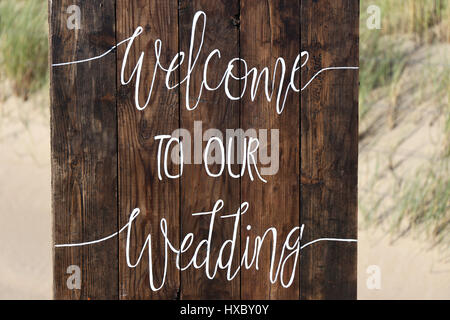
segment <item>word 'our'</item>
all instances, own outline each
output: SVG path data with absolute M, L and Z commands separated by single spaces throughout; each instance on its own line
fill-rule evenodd
M 253 171 L 261 181 L 266 182 L 262 176 L 269 175 L 275 175 L 279 169 L 279 130 L 255 129 L 226 129 L 225 137 L 219 129 L 211 128 L 202 133 L 202 121 L 194 121 L 193 137 L 188 129 L 175 129 L 171 135 L 158 135 L 153 138 L 159 142 L 157 156 L 158 178 L 162 181 L 164 173 L 166 178 L 176 179 L 182 175 L 185 164 L 204 164 L 204 168 L 208 176 L 219 178 L 226 170 L 231 178 L 240 178 L 247 170 L 250 180 L 254 180 Z M 178 167 L 179 174 L 169 172 L 170 162 Z M 270 131 L 270 143 L 268 139 L 268 131 Z M 258 163 L 265 166 L 258 168 Z M 205 141 L 207 146 L 203 149 Z M 268 151 L 270 146 L 270 155 Z

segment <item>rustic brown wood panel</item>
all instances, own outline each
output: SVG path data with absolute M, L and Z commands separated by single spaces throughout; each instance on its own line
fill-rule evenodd
M 323 71 L 301 94 L 301 222 L 305 226 L 302 243 L 323 237 L 348 238 L 357 238 L 357 182 L 358 138 L 358 74 L 356 70 Z M 310 61 L 302 73 L 302 84 L 304 84 L 319 70 L 326 67 L 358 66 L 358 43 L 359 1 L 349 0 L 323 0 L 311 1 L 301 0 L 301 49 L 310 51 Z M 304 249 L 301 256 L 301 281 L 300 290 L 302 299 L 356 299 L 356 280 L 357 248 L 356 243 L 336 242 L 319 242 Z
M 239 14 L 239 0 L 212 1 L 208 0 L 179 0 L 179 24 L 180 50 L 188 54 L 191 35 L 192 20 L 196 11 L 203 10 L 207 16 L 206 34 L 201 55 L 191 79 L 191 105 L 195 102 L 201 83 L 204 62 L 209 52 L 217 48 L 222 52 L 221 60 L 215 59 L 210 68 L 208 78 L 211 83 L 218 83 L 222 77 L 229 60 L 239 56 L 239 31 L 236 19 Z M 219 178 L 212 178 L 207 175 L 203 166 L 199 164 L 186 164 L 181 182 L 181 231 L 182 237 L 191 231 L 196 238 L 191 248 L 183 256 L 183 265 L 187 264 L 200 240 L 208 237 L 210 216 L 193 217 L 192 213 L 209 211 L 213 209 L 215 202 L 221 198 L 224 202 L 224 206 L 219 215 L 234 213 L 239 208 L 240 200 L 240 184 L 239 179 L 231 179 L 226 172 Z M 210 128 L 220 129 L 224 134 L 227 128 L 233 129 L 239 127 L 239 101 L 230 101 L 225 95 L 223 89 L 213 92 L 204 90 L 198 109 L 189 112 L 185 106 L 186 86 L 182 86 L 180 98 L 181 128 L 188 129 L 193 137 L 194 133 L 194 121 L 202 121 L 203 132 Z M 227 281 L 225 272 L 221 269 L 214 280 L 210 280 L 206 277 L 204 268 L 198 270 L 191 268 L 181 273 L 181 299 L 236 299 L 240 297 L 239 276 L 232 281 Z M 231 239 L 233 230 L 233 221 L 229 219 L 221 219 L 217 217 L 212 241 L 211 256 L 211 261 L 215 262 L 224 239 Z M 181 80 L 187 73 L 187 62 L 181 66 Z M 233 82 L 231 88 L 232 92 L 237 92 L 238 82 Z M 200 35 L 197 34 L 195 43 L 199 44 Z M 217 171 L 217 167 L 211 165 L 211 170 Z M 234 166 L 234 172 L 238 172 L 238 168 Z M 199 260 L 205 256 L 201 253 Z M 206 147 L 205 141 L 202 148 Z M 236 258 L 239 259 L 239 251 Z
M 222 88 L 213 92 L 204 89 L 198 107 L 192 111 L 185 109 L 186 81 L 178 89 L 166 90 L 164 71 L 157 71 L 150 104 L 141 112 L 134 104 L 135 79 L 128 85 L 121 85 L 120 76 L 126 44 L 100 59 L 78 64 L 54 67 L 51 72 L 52 178 L 54 244 L 77 243 L 100 239 L 117 231 L 126 224 L 133 209 L 140 208 L 141 213 L 133 224 L 131 240 L 131 261 L 136 260 L 150 234 L 152 238 L 153 272 L 158 286 L 163 272 L 165 249 L 159 223 L 162 218 L 167 219 L 169 239 L 178 248 L 182 237 L 192 232 L 195 240 L 182 257 L 182 266 L 189 263 L 199 242 L 207 238 L 210 225 L 210 216 L 192 216 L 193 213 L 211 211 L 216 201 L 222 199 L 225 205 L 215 220 L 210 260 L 214 267 L 223 241 L 232 238 L 234 220 L 220 219 L 220 215 L 235 213 L 244 200 L 251 205 L 241 221 L 239 237 L 241 248 L 235 252 L 234 264 L 240 263 L 247 236 L 253 241 L 271 227 L 277 228 L 276 267 L 286 235 L 296 226 L 305 225 L 302 244 L 321 238 L 355 239 L 357 235 L 357 190 L 358 74 L 356 70 L 323 71 L 301 94 L 290 91 L 282 115 L 276 113 L 276 86 L 273 101 L 266 101 L 263 78 L 254 102 L 250 98 L 250 82 L 241 101 L 230 101 Z M 222 58 L 214 57 L 209 68 L 208 83 L 219 83 L 230 59 L 238 57 L 245 59 L 249 68 L 269 68 L 271 79 L 277 57 L 283 57 L 286 62 L 286 87 L 296 56 L 304 49 L 310 53 L 309 61 L 295 82 L 303 85 L 324 67 L 353 67 L 358 65 L 358 26 L 359 2 L 352 0 L 221 0 L 126 0 L 76 1 L 49 1 L 51 63 L 79 60 L 102 54 L 118 42 L 129 37 L 139 25 L 144 32 L 134 41 L 126 68 L 126 79 L 130 76 L 143 51 L 140 99 L 146 101 L 155 65 L 154 41 L 162 40 L 161 64 L 167 68 L 175 54 L 182 51 L 186 54 L 183 64 L 172 76 L 172 85 L 186 77 L 193 16 L 200 9 L 207 13 L 207 25 L 202 51 L 190 79 L 190 105 L 195 104 L 203 79 L 202 74 L 206 58 L 212 49 L 220 49 Z M 356 244 L 345 242 L 318 242 L 303 249 L 296 265 L 292 258 L 283 273 L 296 272 L 294 283 L 288 288 L 270 283 L 271 237 L 266 240 L 259 258 L 259 269 L 243 269 L 233 281 L 226 280 L 226 271 L 220 271 L 212 281 L 205 276 L 205 266 L 180 272 L 175 266 L 175 255 L 169 251 L 166 283 L 160 291 L 151 291 L 149 283 L 148 247 L 136 269 L 127 267 L 125 251 L 127 233 L 123 232 L 120 236 L 93 245 L 54 248 L 54 297 L 59 299 L 356 299 Z M 251 182 L 247 169 L 241 178 L 235 180 L 225 171 L 221 177 L 213 178 L 207 175 L 203 164 L 185 164 L 181 179 L 158 179 L 157 164 L 158 142 L 155 135 L 170 134 L 177 128 L 187 129 L 195 140 L 195 121 L 201 121 L 202 135 L 209 128 L 219 129 L 225 138 L 227 129 L 268 129 L 269 154 L 271 142 L 270 129 L 279 129 L 279 170 L 264 183 L 253 173 L 255 179 Z M 80 266 L 82 279 L 81 290 L 68 290 L 66 269 L 71 265 Z M 81 8 L 81 30 L 67 29 L 67 7 L 74 4 Z M 231 81 L 231 91 L 237 95 L 242 89 L 243 82 Z M 242 77 L 245 71 L 242 64 L 234 63 Z M 168 170 L 173 173 L 180 171 L 173 163 Z M 199 31 L 195 38 L 195 53 L 200 40 Z M 233 164 L 233 173 L 239 172 L 241 165 Z M 204 246 L 197 261 L 206 257 Z M 194 145 L 191 144 L 191 161 L 194 161 Z M 220 167 L 212 166 L 214 172 Z
M 276 175 L 264 176 L 268 183 L 264 183 L 257 178 L 251 182 L 247 172 L 242 178 L 242 201 L 248 201 L 250 205 L 248 213 L 242 217 L 241 240 L 243 249 L 246 236 L 262 236 L 267 228 L 274 227 L 278 230 L 277 257 L 279 257 L 284 240 L 292 228 L 299 225 L 299 118 L 299 94 L 291 92 L 288 96 L 285 109 L 280 116 L 276 111 L 276 92 L 270 103 L 265 97 L 262 83 L 258 92 L 256 101 L 252 102 L 248 93 L 242 100 L 241 124 L 243 129 L 279 129 L 279 170 Z M 240 46 L 241 57 L 247 61 L 249 68 L 257 67 L 259 73 L 266 65 L 270 70 L 272 75 L 277 57 L 283 57 L 286 61 L 286 69 L 290 70 L 300 50 L 300 35 L 299 0 L 271 0 L 267 1 L 249 0 L 241 0 L 241 20 Z M 299 284 L 298 271 L 293 284 L 288 288 L 283 288 L 279 281 L 272 285 L 269 280 L 271 245 L 269 236 L 261 252 L 259 269 L 242 270 L 242 299 L 299 299 Z M 285 274 L 295 266 L 291 262 L 286 269 Z M 290 72 L 286 71 L 286 78 L 290 78 Z M 247 225 L 251 225 L 251 230 L 247 231 Z M 298 264 L 294 267 L 298 270 Z
M 56 67 L 51 69 L 51 129 L 53 210 L 53 240 L 55 244 L 76 243 L 98 239 L 115 232 L 117 228 L 117 148 L 115 91 L 116 87 L 116 59 L 114 53 L 99 61 L 93 61 L 84 64 Z M 57 63 L 82 59 L 101 54 L 115 44 L 115 0 L 94 1 L 85 1 L 63 0 L 49 2 L 50 43 L 50 63 Z M 54 298 L 59 299 L 115 299 L 118 295 L 118 281 L 117 241 L 111 240 L 93 246 L 71 248 L 63 247 L 54 249 L 53 265 L 54 277 Z M 67 8 L 74 4 L 81 8 L 81 30 L 68 30 L 67 25 Z M 69 275 L 65 272 L 71 264 L 81 267 L 81 289 L 69 290 L 66 284 Z
M 149 106 L 141 111 L 136 108 L 134 102 L 134 94 L 136 78 L 127 86 L 120 85 L 120 74 L 126 45 L 118 48 L 118 107 L 119 215 L 120 227 L 126 224 L 133 209 L 140 208 L 141 212 L 133 226 L 133 230 L 130 242 L 133 249 L 131 259 L 135 264 L 149 234 L 152 238 L 152 254 L 155 282 L 158 288 L 163 277 L 164 255 L 164 243 L 160 228 L 160 219 L 165 218 L 168 222 L 168 232 L 173 245 L 178 246 L 179 224 L 179 181 L 165 178 L 161 182 L 158 178 L 157 161 L 158 142 L 153 137 L 163 134 L 170 134 L 179 126 L 178 90 L 167 91 L 164 82 L 165 76 L 160 69 L 157 73 L 152 95 Z M 154 43 L 157 38 L 162 40 L 161 63 L 166 68 L 178 51 L 178 4 L 176 0 L 117 0 L 117 37 L 118 41 L 128 38 L 141 25 L 145 31 L 134 41 L 126 68 L 126 80 L 132 74 L 141 53 L 145 54 L 142 68 L 140 97 L 142 106 L 146 101 L 151 83 L 156 60 L 154 50 Z M 152 291 L 149 284 L 148 247 L 139 265 L 135 268 L 128 268 L 125 255 L 126 231 L 120 235 L 119 246 L 120 276 L 120 299 L 177 299 L 179 292 L 179 273 L 175 266 L 173 255 L 169 257 L 167 281 L 160 291 Z M 172 173 L 178 171 L 178 167 L 170 167 Z

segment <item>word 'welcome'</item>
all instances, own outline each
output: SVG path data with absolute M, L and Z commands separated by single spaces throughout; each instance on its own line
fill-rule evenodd
M 98 56 L 75 61 L 52 64 L 52 67 L 57 67 L 86 62 L 102 58 L 111 52 L 120 45 L 128 43 L 121 66 L 120 79 L 122 85 L 128 85 L 135 77 L 135 87 L 134 100 L 137 110 L 143 110 L 149 105 L 157 76 L 158 70 L 165 72 L 165 86 L 169 91 L 185 84 L 186 91 L 185 98 L 185 106 L 187 110 L 193 110 L 197 108 L 204 90 L 215 91 L 222 88 L 226 96 L 231 100 L 240 100 L 245 94 L 249 85 L 251 102 L 255 100 L 261 80 L 264 78 L 264 93 L 267 101 L 271 102 L 276 88 L 276 110 L 279 115 L 283 112 L 289 91 L 299 92 L 307 88 L 316 77 L 321 73 L 328 70 L 343 70 L 350 69 L 355 70 L 360 68 L 354 66 L 326 67 L 320 70 L 300 89 L 300 84 L 297 88 L 295 83 L 300 70 L 306 65 L 309 59 L 309 51 L 302 51 L 296 58 L 290 70 L 290 75 L 286 84 L 286 74 L 288 73 L 285 59 L 281 57 L 277 58 L 272 71 L 271 79 L 269 67 L 264 67 L 260 71 L 255 67 L 249 68 L 246 60 L 239 57 L 234 58 L 229 61 L 221 79 L 218 83 L 212 84 L 208 79 L 208 69 L 212 59 L 221 59 L 221 51 L 217 49 L 212 50 L 208 55 L 203 66 L 202 79 L 196 98 L 191 98 L 191 78 L 202 50 L 206 29 L 206 14 L 202 11 L 197 11 L 193 19 L 186 74 L 181 81 L 175 81 L 175 73 L 185 61 L 186 53 L 181 51 L 174 56 L 167 68 L 162 65 L 160 60 L 162 47 L 162 42 L 159 38 L 154 41 L 155 61 L 152 74 L 152 78 L 145 102 L 141 104 L 139 96 L 141 88 L 141 73 L 144 61 L 145 53 L 141 52 L 130 76 L 126 79 L 125 73 L 131 49 L 135 40 L 144 31 L 143 27 L 138 26 L 132 36 L 120 42 L 104 53 Z M 240 81 L 241 92 L 236 95 L 231 92 L 232 81 Z M 195 38 L 199 21 L 201 21 L 201 35 L 198 47 L 195 51 Z M 238 76 L 232 72 L 237 65 L 240 70 Z M 189 101 L 194 101 L 193 106 Z M 300 62 L 304 57 L 304 63 Z M 280 74 L 277 80 L 277 73 Z
M 198 105 L 204 89 L 211 91 L 216 91 L 222 87 L 226 96 L 231 100 L 238 100 L 242 98 L 246 91 L 249 81 L 251 81 L 251 100 L 254 101 L 262 77 L 264 77 L 264 90 L 267 100 L 271 101 L 275 88 L 275 84 L 279 82 L 278 86 L 276 109 L 278 114 L 282 113 L 289 91 L 299 92 L 300 90 L 295 84 L 296 76 L 301 67 L 305 66 L 309 57 L 308 51 L 303 51 L 296 58 L 291 70 L 289 82 L 285 88 L 286 66 L 286 61 L 281 57 L 277 58 L 272 74 L 272 80 L 269 79 L 269 68 L 265 67 L 258 74 L 258 69 L 254 67 L 249 70 L 247 62 L 243 59 L 238 57 L 232 59 L 228 62 L 222 78 L 219 83 L 212 84 L 208 79 L 208 69 L 212 59 L 216 56 L 219 60 L 221 57 L 221 51 L 217 49 L 212 50 L 206 58 L 203 68 L 202 79 L 198 92 L 197 97 L 193 99 L 196 102 L 191 106 L 190 88 L 191 78 L 202 50 L 206 28 L 206 15 L 203 11 L 199 11 L 194 15 L 189 48 L 187 72 L 183 80 L 177 82 L 172 76 L 185 60 L 186 52 L 180 51 L 175 55 L 167 68 L 163 67 L 160 62 L 162 42 L 159 38 L 154 43 L 155 57 L 156 61 L 153 70 L 152 80 L 150 87 L 145 103 L 142 106 L 139 98 L 141 75 L 145 54 L 141 52 L 136 64 L 129 78 L 125 80 L 125 72 L 131 48 L 135 40 L 144 30 L 141 26 L 137 27 L 134 33 L 129 39 L 123 60 L 120 77 L 122 86 L 129 84 L 134 77 L 136 78 L 135 93 L 135 105 L 138 110 L 142 110 L 146 108 L 150 102 L 153 89 L 158 69 L 166 73 L 165 80 L 165 84 L 168 90 L 173 90 L 182 84 L 186 85 L 185 104 L 186 110 L 194 110 Z M 232 81 L 240 81 L 242 88 L 240 94 L 236 95 L 230 91 Z M 202 20 L 200 42 L 196 50 L 195 38 L 198 22 Z M 233 71 L 239 63 L 242 75 L 234 74 Z M 304 63 L 299 67 L 300 61 L 306 55 Z M 279 67 L 281 73 L 279 79 L 276 78 Z M 285 95 L 281 103 L 283 90 Z

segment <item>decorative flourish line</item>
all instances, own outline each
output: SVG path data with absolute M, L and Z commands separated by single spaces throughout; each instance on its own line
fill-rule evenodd
M 65 244 L 57 244 L 56 243 L 55 248 L 62 247 L 76 247 L 89 245 L 99 243 L 110 239 L 116 236 L 122 232 L 129 226 L 130 222 L 129 222 L 123 226 L 119 231 L 112 234 L 103 238 L 96 240 L 81 243 Z M 134 209 L 132 214 L 138 213 L 139 215 L 139 211 L 138 209 Z
M 102 54 L 100 55 L 89 58 L 74 61 L 59 63 L 52 64 L 52 67 L 64 66 L 69 65 L 83 63 L 95 60 L 100 59 L 104 57 L 110 53 L 114 50 L 119 46 L 127 42 L 133 38 L 133 36 L 130 37 L 121 41 Z
M 307 88 L 314 79 L 321 73 L 328 70 L 357 70 L 360 68 L 358 67 L 326 67 L 328 68 L 324 68 L 317 72 L 306 84 L 301 90 L 302 91 Z
M 77 247 L 95 244 L 98 243 L 108 240 L 116 236 L 122 232 L 128 227 L 131 222 L 132 221 L 130 221 L 119 230 L 119 231 L 112 234 L 103 238 L 91 241 L 79 243 L 65 244 L 57 244 L 56 243 L 55 248 L 64 247 Z M 320 238 L 309 242 L 301 246 L 300 249 L 301 250 L 317 242 L 323 241 L 346 242 L 357 242 L 357 239 L 351 239 L 329 238 Z M 139 209 L 134 209 L 136 210 L 133 210 L 132 216 L 136 216 L 140 213 Z
M 127 223 L 124 227 L 117 232 L 114 233 L 106 237 L 97 240 L 86 242 L 81 243 L 65 244 L 59 244 L 55 245 L 56 248 L 63 247 L 76 247 L 90 245 L 102 242 L 110 239 L 116 236 L 126 229 L 128 227 L 129 223 Z M 305 244 L 300 247 L 301 250 L 317 242 L 325 241 L 342 242 L 358 242 L 358 240 L 356 239 L 349 239 L 329 238 L 320 238 L 309 242 Z
M 300 247 L 301 250 L 308 246 L 313 244 L 317 242 L 324 241 L 344 242 L 358 242 L 358 240 L 356 239 L 348 239 L 330 238 L 320 238 L 309 242 L 305 244 Z
M 89 58 L 74 61 L 59 63 L 52 64 L 52 67 L 56 67 L 69 65 L 83 63 L 91 61 L 100 59 L 104 57 L 110 53 L 114 50 L 119 46 L 125 43 L 134 38 L 134 36 L 132 36 L 128 38 L 121 41 L 102 54 L 100 55 Z M 320 70 L 316 73 L 314 75 L 306 84 L 306 85 L 302 87 L 301 91 L 305 90 L 318 75 L 325 71 L 332 70 L 357 70 L 360 68 L 358 67 L 327 67 Z
M 99 243 L 110 239 L 116 236 L 128 227 L 128 224 L 118 231 L 106 237 L 96 240 L 81 243 L 65 244 L 56 244 L 55 246 L 56 248 L 61 247 L 76 247 L 89 245 Z

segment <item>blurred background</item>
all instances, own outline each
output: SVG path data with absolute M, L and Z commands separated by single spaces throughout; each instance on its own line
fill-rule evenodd
M 359 228 L 358 271 L 358 294 L 360 298 L 407 299 L 427 298 L 450 299 L 450 189 L 449 168 L 450 146 L 450 2 L 446 0 L 361 0 L 360 39 L 360 98 L 359 169 Z M 378 267 L 381 275 L 381 289 L 371 289 L 366 285 L 371 265 Z M 381 17 L 379 29 L 373 28 L 373 19 L 378 10 Z
M 450 190 L 449 169 L 450 147 L 450 0 L 361 0 L 360 45 L 360 115 L 358 299 L 450 299 Z M 52 299 L 51 232 L 50 148 L 47 0 L 0 0 L 0 299 Z

